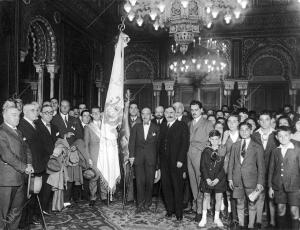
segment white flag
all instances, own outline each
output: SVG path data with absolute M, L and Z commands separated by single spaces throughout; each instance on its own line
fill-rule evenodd
M 115 54 L 113 63 L 111 76 L 106 99 L 100 134 L 100 143 L 99 154 L 97 163 L 97 167 L 99 170 L 102 178 L 102 183 L 112 194 L 115 190 L 116 186 L 120 179 L 120 174 L 118 146 L 117 140 L 118 136 L 116 127 L 122 123 L 124 103 L 123 95 L 124 87 L 124 49 L 129 41 L 129 37 L 125 34 L 121 32 L 119 36 L 117 44 L 115 48 Z

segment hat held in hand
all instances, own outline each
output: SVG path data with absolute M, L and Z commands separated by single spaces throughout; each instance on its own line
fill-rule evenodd
M 90 180 L 96 177 L 96 173 L 94 169 L 92 168 L 90 168 L 86 170 L 83 172 L 83 177 L 88 180 Z

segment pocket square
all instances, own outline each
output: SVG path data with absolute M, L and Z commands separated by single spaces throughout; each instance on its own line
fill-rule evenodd
M 75 127 L 73 126 L 71 126 L 71 129 L 75 130 Z
M 59 132 L 58 133 L 57 131 L 56 136 L 59 136 Z
M 153 131 L 152 136 L 156 136 L 156 133 L 154 132 Z
M 24 136 L 23 139 L 23 141 L 26 141 L 27 140 Z

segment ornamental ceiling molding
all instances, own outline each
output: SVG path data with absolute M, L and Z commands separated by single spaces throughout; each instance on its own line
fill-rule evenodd
M 221 57 L 225 58 L 227 73 L 227 75 L 231 76 L 232 74 L 232 67 L 231 63 L 232 57 L 232 41 L 230 40 L 217 40 L 217 48 L 218 50 L 222 50 L 224 45 L 225 44 L 227 48 L 226 49 L 224 53 L 223 51 Z
M 245 67 L 245 71 L 244 76 L 246 76 L 248 80 L 253 80 L 255 76 L 253 74 L 253 70 L 256 63 L 261 59 L 266 57 L 270 57 L 275 59 L 280 62 L 281 65 L 283 70 L 282 75 L 283 79 L 289 80 L 292 79 L 295 74 L 293 74 L 293 70 L 295 70 L 295 64 L 292 59 L 286 52 L 286 51 L 277 46 L 267 46 L 269 47 L 264 47 L 258 50 L 249 57 L 246 62 Z
M 248 69 L 249 63 L 251 63 L 250 59 L 253 59 L 252 56 L 257 56 L 257 54 L 264 55 L 263 51 L 270 54 L 273 53 L 271 52 L 280 54 L 274 56 L 280 56 L 283 58 L 280 58 L 288 61 L 290 67 L 291 66 L 290 76 L 296 76 L 298 71 L 296 62 L 297 50 L 297 41 L 295 37 L 290 37 L 288 38 L 267 38 L 247 39 L 243 41 L 242 54 L 242 72 L 245 77 L 249 73 Z

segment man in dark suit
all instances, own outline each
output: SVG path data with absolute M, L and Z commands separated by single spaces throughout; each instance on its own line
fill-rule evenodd
M 34 172 L 32 165 L 32 159 L 30 150 L 21 133 L 17 128 L 19 121 L 20 111 L 14 107 L 8 107 L 3 110 L 4 123 L 0 127 L 0 208 L 0 229 L 18 229 L 25 197 L 24 173 L 28 174 Z
M 134 173 L 132 168 L 129 163 L 126 166 L 126 178 L 125 178 L 127 186 L 127 203 L 134 202 L 136 191 L 135 181 L 133 177 L 134 177 Z M 137 104 L 133 103 L 129 105 L 129 118 L 128 116 L 129 129 L 131 130 L 135 124 L 142 123 L 142 121 L 140 117 L 138 115 L 138 108 Z
M 233 190 L 233 198 L 237 199 L 237 210 L 239 223 L 240 227 L 244 228 L 244 221 L 245 201 L 248 200 L 249 219 L 248 228 L 254 228 L 254 224 L 256 215 L 256 201 L 251 201 L 247 198 L 253 191 L 257 190 L 262 192 L 264 188 L 265 178 L 265 166 L 263 154 L 263 148 L 257 143 L 250 138 L 252 125 L 247 123 L 243 122 L 239 124 L 239 130 L 240 136 L 242 140 L 236 142 L 232 145 L 230 157 L 229 161 L 228 174 L 229 187 Z
M 264 151 L 264 158 L 266 173 L 265 179 L 267 183 L 270 157 L 273 149 L 274 149 L 278 146 L 278 142 L 275 137 L 275 130 L 271 126 L 271 115 L 268 111 L 264 111 L 259 115 L 259 119 L 258 121 L 261 127 L 257 131 L 253 133 L 252 138 L 263 147 Z M 268 187 L 260 195 L 257 204 L 257 216 L 256 220 L 257 228 L 261 229 L 263 211 L 264 203 L 266 203 L 268 208 L 265 209 L 269 212 L 268 220 L 270 227 L 275 227 L 275 205 L 273 199 L 269 199 L 268 192 Z
M 32 164 L 35 171 L 35 176 L 47 177 L 46 174 L 46 168 L 49 157 L 45 151 L 44 151 L 40 136 L 37 131 L 36 126 L 34 123 L 38 118 L 39 111 L 37 107 L 33 104 L 24 104 L 23 109 L 24 117 L 20 119 L 18 127 L 22 134 L 26 138 L 26 142 L 30 149 L 32 156 Z M 39 216 L 37 200 L 33 197 L 24 211 L 23 213 L 29 222 L 30 223 L 38 223 L 38 216 Z
M 182 214 L 183 186 L 184 182 L 183 179 L 183 175 L 186 170 L 186 158 L 189 145 L 188 128 L 184 122 L 176 120 L 175 111 L 174 107 L 170 107 L 165 109 L 165 116 L 168 124 L 165 123 L 161 126 L 159 140 L 159 149 L 161 177 L 162 188 L 167 212 L 166 216 L 171 217 L 173 213 L 175 213 L 177 220 L 182 220 Z
M 49 159 L 53 152 L 55 143 L 59 134 L 57 129 L 51 123 L 52 118 L 53 120 L 53 109 L 50 105 L 46 105 L 41 108 L 40 116 L 42 117 L 35 122 L 36 128 L 42 144 L 43 150 L 43 152 L 47 158 L 47 162 Z M 51 193 L 52 193 L 50 185 L 46 183 L 49 175 L 45 172 L 45 173 L 42 178 L 43 185 L 39 195 L 41 202 L 41 204 L 44 214 L 49 214 L 49 204 L 51 197 Z
M 70 107 L 70 103 L 66 100 L 62 100 L 60 104 L 60 112 L 54 116 L 51 123 L 57 128 L 59 133 L 60 137 L 65 138 L 68 142 L 70 146 L 78 139 L 83 139 L 83 134 L 79 119 L 69 116 Z M 64 192 L 64 196 L 65 206 L 70 205 L 71 197 L 73 197 L 73 199 L 76 203 L 79 200 L 81 191 L 81 185 L 75 185 L 79 178 L 82 172 L 78 165 L 74 166 L 67 166 L 69 176 L 72 175 L 69 179 L 67 186 L 67 188 Z
M 151 116 L 151 110 L 148 108 L 144 108 L 141 115 L 142 117 L 143 123 L 137 124 L 131 129 L 129 141 L 129 153 L 130 151 L 129 160 L 131 165 L 135 164 L 135 170 L 137 190 L 137 213 L 149 210 L 152 202 L 152 192 L 155 174 L 155 171 L 157 167 L 157 161 L 158 153 L 157 155 L 158 143 L 159 127 L 156 125 L 150 122 Z
M 187 166 L 185 169 L 186 170 L 184 173 L 183 198 L 183 208 L 186 208 L 186 210 L 190 210 L 191 208 L 190 204 L 192 200 L 192 196 L 191 192 L 190 183 L 187 170 Z M 175 115 L 178 121 L 181 121 L 184 122 L 189 128 L 190 122 L 189 116 L 183 115 L 184 111 L 184 105 L 180 102 L 176 102 L 172 104 L 175 109 Z M 187 135 L 189 136 L 189 129 Z

